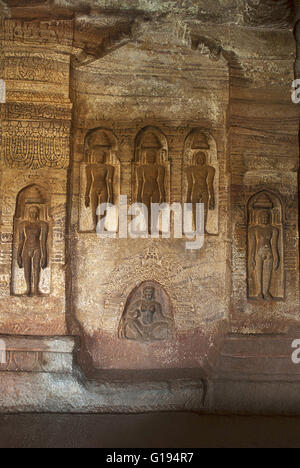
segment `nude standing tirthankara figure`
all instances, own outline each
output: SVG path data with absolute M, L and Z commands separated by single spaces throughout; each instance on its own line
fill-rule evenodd
M 273 298 L 270 291 L 272 276 L 273 272 L 278 270 L 280 266 L 279 241 L 279 230 L 271 224 L 271 213 L 267 210 L 261 210 L 258 215 L 258 224 L 249 228 L 249 251 L 250 267 L 253 271 L 254 275 L 257 294 L 258 299 L 272 300 Z
M 40 289 L 40 283 L 41 269 L 47 268 L 48 262 L 47 244 L 49 228 L 48 223 L 40 220 L 40 211 L 38 207 L 32 207 L 29 211 L 28 220 L 21 222 L 18 228 L 18 235 L 19 241 L 17 259 L 19 267 L 24 269 L 24 274 L 27 288 L 26 295 L 30 297 L 35 296 L 42 296 Z
M 107 153 L 100 149 L 95 148 L 90 151 L 90 157 L 91 163 L 86 166 L 86 177 L 87 181 L 85 199 L 85 204 L 86 208 L 91 207 L 92 211 L 94 226 L 95 230 L 98 222 L 106 215 L 97 215 L 97 209 L 99 204 L 114 203 L 113 182 L 115 170 L 113 166 L 107 163 Z

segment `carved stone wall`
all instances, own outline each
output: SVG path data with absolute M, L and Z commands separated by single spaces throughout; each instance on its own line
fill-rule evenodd
M 125 46 L 97 64 L 73 70 L 72 91 L 76 104 L 74 110 L 74 162 L 72 174 L 72 231 L 74 235 L 71 245 L 72 255 L 72 309 L 95 368 L 151 368 L 193 366 L 206 360 L 206 355 L 214 352 L 214 347 L 208 347 L 209 335 L 218 335 L 228 312 L 230 293 L 229 282 L 226 275 L 230 250 L 227 240 L 229 221 L 226 216 L 229 199 L 226 151 L 225 112 L 229 98 L 229 71 L 226 62 L 222 60 L 217 65 L 208 58 L 187 49 L 179 39 L 170 47 L 164 34 L 157 34 L 155 41 L 156 58 L 152 59 L 138 42 L 133 48 Z M 109 239 L 99 239 L 96 234 L 79 232 L 79 215 L 82 211 L 84 193 L 80 186 L 82 161 L 84 157 L 86 136 L 94 128 L 109 128 L 117 138 L 120 167 L 120 193 L 127 196 L 129 205 L 137 201 L 137 169 L 143 162 L 142 158 L 148 150 L 156 154 L 156 163 L 165 165 L 165 185 L 167 202 L 182 204 L 185 191 L 183 155 L 187 150 L 186 141 L 194 128 L 204 129 L 210 145 L 207 162 L 216 167 L 216 214 L 211 223 L 213 236 L 208 235 L 203 250 L 186 251 L 186 239 Z M 119 327 L 127 300 L 134 289 L 144 281 L 160 283 L 171 301 L 174 317 L 174 335 L 166 347 L 161 340 L 145 341 L 120 339 Z M 177 49 L 186 53 L 187 68 L 179 71 L 177 67 Z M 137 81 L 127 81 L 126 73 L 136 74 Z M 197 84 L 201 79 L 205 88 L 199 91 Z M 161 69 L 162 56 L 168 59 Z M 174 71 L 174 77 L 170 78 L 170 69 Z M 208 91 L 212 85 L 214 93 Z M 147 66 L 147 73 L 141 72 Z
M 6 103 L 1 105 L 2 133 L 1 158 L 1 205 L 2 209 L 1 228 L 1 303 L 0 320 L 2 333 L 9 333 L 51 335 L 60 335 L 66 333 L 65 310 L 65 232 L 67 193 L 67 173 L 70 155 L 71 104 L 69 98 L 69 77 L 70 57 L 61 52 L 71 42 L 72 24 L 68 21 L 36 21 L 7 19 L 4 24 L 4 76 L 6 87 Z M 49 229 L 47 236 L 47 267 L 43 270 L 41 265 L 33 266 L 37 253 L 32 253 L 31 269 L 41 269 L 40 287 L 45 296 L 35 297 L 22 297 L 26 289 L 24 274 L 26 265 L 18 266 L 17 256 L 20 232 L 20 226 L 28 221 L 28 211 L 21 213 L 20 196 L 26 188 L 38 186 L 46 201 L 47 213 L 43 213 L 42 204 L 34 203 L 40 211 L 40 222 L 46 223 Z
M 111 370 L 168 370 L 182 374 L 193 368 L 198 381 L 164 381 L 164 403 L 153 402 L 152 386 L 143 400 L 139 392 L 147 386 L 126 387 L 126 397 L 119 381 L 109 393 L 105 385 L 81 384 L 75 374 L 52 381 L 54 395 L 59 383 L 63 401 L 50 404 L 52 410 L 69 408 L 99 411 L 99 391 L 107 396 L 105 407 L 134 410 L 169 407 L 218 408 L 224 411 L 238 400 L 240 411 L 246 411 L 241 395 L 246 387 L 253 409 L 261 409 L 259 394 L 269 410 L 265 381 L 294 380 L 299 386 L 299 373 L 291 364 L 290 342 L 299 327 L 299 110 L 291 100 L 291 83 L 299 67 L 299 25 L 295 29 L 297 52 L 293 40 L 293 2 L 288 0 L 170 1 L 126 0 L 90 0 L 87 5 L 72 0 L 34 1 L 0 1 L 0 80 L 4 80 L 6 93 L 1 87 L 0 210 L 0 332 L 7 337 L 6 363 L 0 366 L 0 393 L 17 388 L 16 379 L 24 379 L 27 393 L 18 392 L 18 404 L 9 408 L 34 408 L 33 389 L 40 388 L 38 410 L 47 410 L 49 383 L 44 373 L 71 374 L 75 337 L 79 340 L 77 364 L 88 374 L 112 375 Z M 100 238 L 95 227 L 105 218 L 95 209 L 99 203 L 117 204 L 126 195 L 128 203 L 204 204 L 204 244 L 193 250 L 187 249 L 188 234 L 180 238 L 151 238 L 146 230 L 141 238 L 130 238 L 117 229 L 116 237 Z M 111 212 L 105 226 L 107 233 L 117 227 L 116 216 L 120 207 Z M 44 335 L 61 336 L 53 349 L 47 340 Z M 300 405 L 297 387 L 290 400 Z M 64 343 L 65 335 L 74 335 L 70 342 Z M 24 339 L 23 335 L 35 335 L 36 340 Z M 67 394 L 70 384 L 77 396 Z M 0 409 L 8 406 L 2 399 Z M 259 343 L 259 353 L 252 347 Z

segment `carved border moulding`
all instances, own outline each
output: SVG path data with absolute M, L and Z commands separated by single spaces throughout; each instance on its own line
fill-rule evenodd
M 268 190 L 262 190 L 251 197 L 248 202 L 247 207 L 247 232 L 248 242 L 247 258 L 248 298 L 252 300 L 263 301 L 270 301 L 283 300 L 285 296 L 284 246 L 284 215 L 283 206 L 279 196 Z
M 172 339 L 174 335 L 174 322 L 171 304 L 168 295 L 160 284 L 154 281 L 145 281 L 135 288 L 129 296 L 126 303 L 119 327 L 119 338 L 129 340 L 142 342 L 146 343 L 155 341 L 168 340 Z
M 112 130 L 101 127 L 89 130 L 85 137 L 84 148 L 84 155 L 80 170 L 80 187 L 79 230 L 82 232 L 95 232 L 97 224 L 100 218 L 96 213 L 99 203 L 110 203 L 117 206 L 119 202 L 120 192 L 120 183 L 121 169 L 118 154 L 119 147 L 117 139 Z M 117 225 L 117 214 L 114 208 L 107 212 L 107 221 L 105 228 L 108 230 L 116 231 Z
M 41 296 L 50 294 L 51 284 L 51 250 L 53 234 L 52 231 L 52 221 L 50 215 L 50 199 L 45 189 L 39 185 L 33 184 L 21 190 L 17 196 L 14 220 L 13 249 L 12 262 L 11 295 L 18 296 Z
M 36 121 L 32 122 L 28 121 L 3 121 L 2 126 L 2 141 L 4 154 L 4 158 L 6 166 L 12 168 L 29 168 L 35 170 L 44 167 L 59 169 L 66 169 L 69 164 L 69 157 L 70 149 L 69 145 L 70 127 L 70 122 L 63 121 L 59 122 Z
M 32 20 L 10 19 L 5 19 L 4 24 L 4 37 L 5 41 L 32 44 L 36 43 L 55 44 L 70 46 L 72 46 L 73 38 L 73 20 Z
M 7 55 L 5 59 L 5 80 L 22 81 L 24 82 L 29 81 L 36 81 L 40 82 L 61 84 L 67 81 L 68 83 L 69 75 L 68 62 L 61 62 L 57 59 L 46 54 L 39 53 L 31 54 L 26 54 L 26 52 L 13 55 Z
M 192 202 L 205 203 L 205 209 L 207 216 L 205 229 L 207 234 L 217 235 L 219 231 L 219 166 L 217 149 L 217 145 L 215 139 L 207 130 L 200 128 L 194 128 L 185 139 L 184 148 L 182 176 L 182 203 Z
M 41 104 L 24 103 L 16 102 L 10 102 L 3 106 L 3 119 L 10 120 L 46 120 L 50 119 L 59 120 L 71 120 L 71 114 L 72 104 L 61 105 Z

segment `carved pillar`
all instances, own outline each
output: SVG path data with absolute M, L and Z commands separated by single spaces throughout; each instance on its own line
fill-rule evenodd
M 66 333 L 65 316 L 65 228 L 67 201 L 67 176 L 70 152 L 71 104 L 69 97 L 70 46 L 73 40 L 73 20 L 56 20 L 34 21 L 6 19 L 4 23 L 4 77 L 6 84 L 6 103 L 2 105 L 1 188 L 0 206 L 2 211 L 0 256 L 0 325 L 3 333 L 57 335 Z M 37 207 L 41 216 L 40 221 L 49 227 L 47 239 L 48 261 L 45 275 L 41 277 L 41 289 L 45 296 L 37 297 L 24 297 L 24 273 L 18 265 L 17 257 L 19 226 L 27 222 L 29 205 Z M 47 201 L 47 220 L 42 211 L 42 201 L 29 198 L 24 201 L 23 214 L 19 212 L 18 196 L 31 187 L 38 187 Z

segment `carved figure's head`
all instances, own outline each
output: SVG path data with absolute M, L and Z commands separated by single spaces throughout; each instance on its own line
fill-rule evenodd
M 106 164 L 107 160 L 107 154 L 105 150 L 102 149 L 104 148 L 99 147 L 95 146 L 97 147 L 92 148 L 91 153 L 91 159 L 92 163 L 99 164 Z
M 146 150 L 145 151 L 145 160 L 146 164 L 155 164 L 157 161 L 157 154 L 156 150 L 152 149 L 148 149 Z
M 146 286 L 143 290 L 143 297 L 148 301 L 150 301 L 154 299 L 155 295 L 155 291 L 154 287 L 150 286 Z
M 38 207 L 34 206 L 35 207 L 30 208 L 29 213 L 29 218 L 31 221 L 35 221 L 39 220 L 40 216 L 40 211 Z
M 269 225 L 271 220 L 271 216 L 270 211 L 266 210 L 261 210 L 258 215 L 258 220 L 259 224 L 264 225 Z
M 206 164 L 206 156 L 205 152 L 201 151 L 196 154 L 195 159 L 196 165 L 205 166 Z

